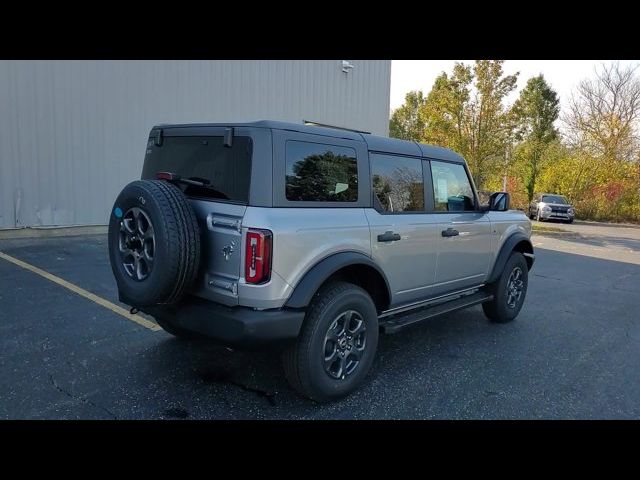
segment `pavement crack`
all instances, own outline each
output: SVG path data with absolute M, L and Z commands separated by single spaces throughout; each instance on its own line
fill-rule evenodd
M 51 373 L 49 376 L 52 386 L 59 391 L 70 398 L 76 400 L 78 400 L 89 405 L 93 407 L 101 410 L 105 412 L 115 420 L 119 419 L 115 414 L 105 407 L 96 404 L 87 398 L 83 396 L 76 396 L 61 387 L 56 381 Z
M 234 382 L 228 382 L 233 385 L 238 387 L 245 391 L 254 393 L 262 397 L 266 398 L 271 406 L 275 406 L 276 404 L 274 396 L 272 393 L 259 389 L 253 388 L 240 383 Z
M 562 280 L 563 279 L 555 277 L 544 275 L 543 275 L 535 273 L 534 276 L 539 277 L 550 279 L 558 280 Z
M 560 278 L 552 276 L 537 274 L 533 274 L 533 276 L 548 279 L 565 282 L 570 280 L 568 278 Z M 578 284 L 591 286 L 592 284 L 589 282 L 577 280 L 571 280 L 574 283 Z
M 263 390 L 251 387 L 236 381 L 226 372 L 210 371 L 205 371 L 203 372 L 197 372 L 199 377 L 206 382 L 221 383 L 229 384 L 237 387 L 245 391 L 253 393 L 261 397 L 266 398 L 271 406 L 275 406 L 276 404 L 275 398 L 273 393 Z

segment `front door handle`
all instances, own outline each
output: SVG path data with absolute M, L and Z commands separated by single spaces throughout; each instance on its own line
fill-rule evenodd
M 447 228 L 447 229 L 442 231 L 442 236 L 445 237 L 450 237 L 457 236 L 459 235 L 459 231 L 452 228 Z
M 391 231 L 387 231 L 383 234 L 379 234 L 377 237 L 378 242 L 389 242 L 402 240 L 400 234 L 395 233 Z

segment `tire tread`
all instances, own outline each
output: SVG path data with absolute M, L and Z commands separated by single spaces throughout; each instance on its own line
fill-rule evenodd
M 303 361 L 304 357 L 309 358 L 312 347 L 312 343 L 320 324 L 317 320 L 325 309 L 329 308 L 331 303 L 343 292 L 357 290 L 368 296 L 367 292 L 359 286 L 343 281 L 336 281 L 323 286 L 316 294 L 312 300 L 304 320 L 300 336 L 295 344 L 289 346 L 283 353 L 282 357 L 285 376 L 292 387 L 301 394 L 315 401 L 321 402 L 328 400 L 326 396 L 319 394 L 313 386 L 311 375 Z
M 158 304 L 173 304 L 179 301 L 187 290 L 194 282 L 198 272 L 200 261 L 200 233 L 197 219 L 188 199 L 178 187 L 162 180 L 141 180 L 130 183 L 124 190 L 122 194 L 130 187 L 136 187 L 149 196 L 163 214 L 163 222 L 152 219 L 155 230 L 163 228 L 162 235 L 156 237 L 157 243 L 161 237 L 164 241 L 164 251 L 173 253 L 162 259 L 167 270 L 167 278 L 172 281 L 157 282 L 155 290 L 144 298 L 140 298 L 138 306 L 144 306 Z M 110 231 L 110 242 L 116 241 L 116 235 Z M 117 280 L 117 271 L 112 257 L 112 267 Z

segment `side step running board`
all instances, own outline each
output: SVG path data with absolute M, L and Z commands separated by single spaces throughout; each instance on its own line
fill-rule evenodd
M 394 333 L 406 327 L 440 315 L 448 313 L 492 300 L 494 296 L 483 291 L 479 292 L 435 305 L 436 306 L 422 308 L 405 313 L 394 315 L 379 325 L 383 333 Z

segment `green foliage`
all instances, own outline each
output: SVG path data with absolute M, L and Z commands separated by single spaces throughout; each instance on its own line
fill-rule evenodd
M 557 139 L 558 133 L 554 125 L 560 112 L 559 100 L 555 91 L 548 85 L 543 76 L 539 75 L 528 80 L 527 84 L 514 104 L 511 112 L 515 128 L 515 139 L 521 141 L 518 152 L 524 164 L 524 181 L 528 200 L 530 202 L 536 190 L 536 182 L 542 168 L 545 157 L 545 153 L 551 143 Z
M 516 86 L 517 75 L 504 76 L 502 68 L 503 61 L 477 60 L 473 67 L 456 62 L 451 77 L 444 72 L 435 80 L 433 87 L 426 98 L 419 92 L 411 92 L 407 95 L 405 104 L 393 113 L 390 123 L 390 136 L 398 138 L 415 140 L 447 147 L 457 151 L 467 159 L 477 185 L 481 187 L 489 176 L 502 168 L 504 161 L 505 146 L 513 130 L 511 124 L 508 120 L 509 114 L 504 107 L 503 100 Z
M 405 103 L 393 112 L 390 122 L 389 128 L 391 137 L 407 140 L 421 140 L 425 129 L 425 124 L 422 111 L 425 104 L 425 99 L 421 91 L 411 91 L 405 95 Z
M 405 104 L 393 112 L 390 124 L 390 136 L 443 146 L 458 152 L 466 159 L 479 191 L 502 191 L 504 179 L 515 208 L 526 208 L 533 195 L 538 192 L 550 192 L 566 195 L 575 205 L 578 218 L 619 221 L 640 221 L 640 81 L 633 68 L 620 69 L 616 63 L 605 66 L 592 78 L 579 83 L 563 118 L 565 128 L 561 135 L 556 126 L 560 111 L 559 97 L 542 75 L 530 78 L 511 108 L 505 105 L 506 98 L 516 87 L 517 75 L 504 75 L 501 61 L 482 60 L 470 65 L 456 63 L 451 73 L 441 72 L 426 96 L 420 91 L 407 93 Z

